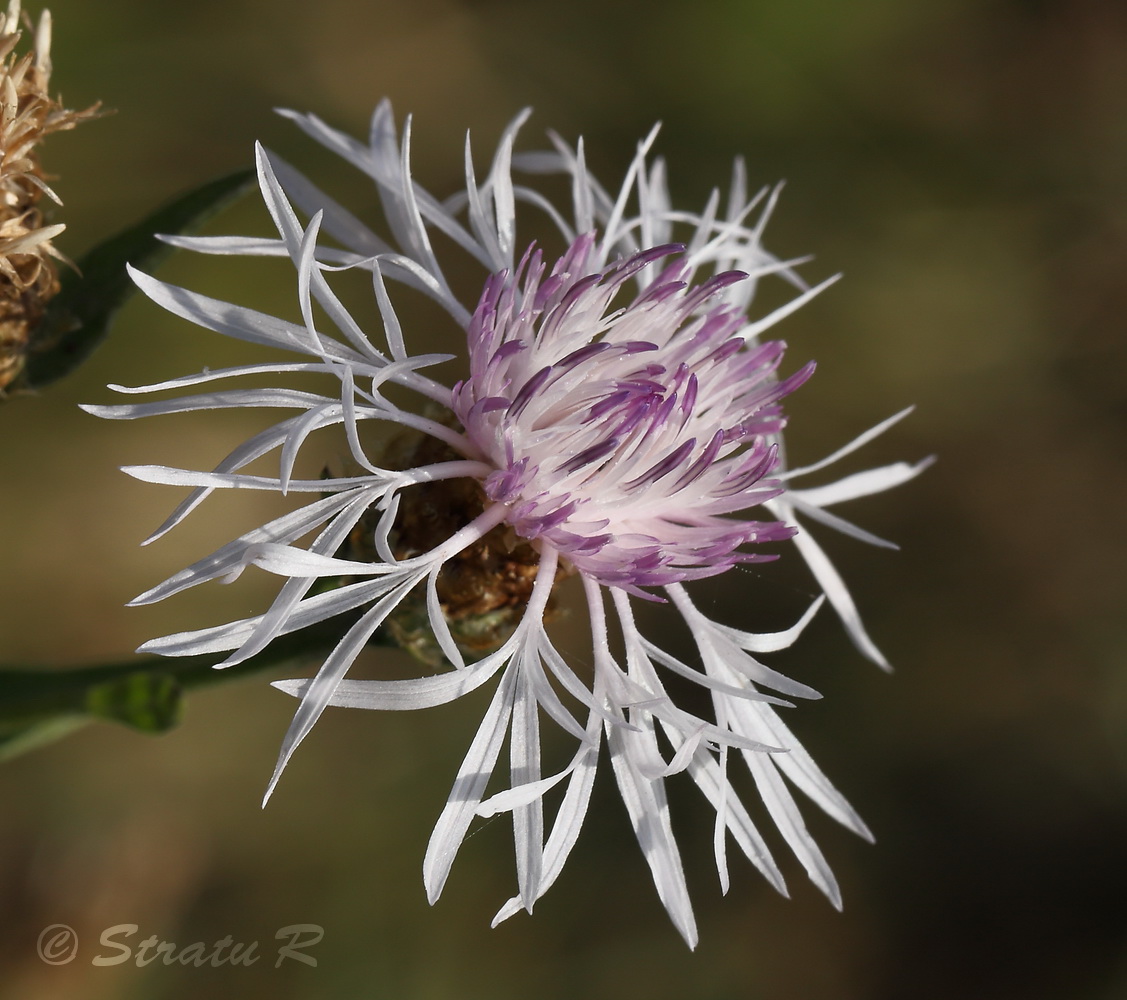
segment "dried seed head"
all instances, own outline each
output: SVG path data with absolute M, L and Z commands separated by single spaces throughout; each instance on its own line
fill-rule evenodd
M 21 372 L 31 338 L 50 298 L 60 289 L 54 259 L 66 260 L 50 242 L 66 228 L 62 224 L 46 225 L 39 203 L 44 195 L 59 205 L 61 201 L 48 185 L 39 161 L 38 145 L 48 134 L 69 129 L 99 113 L 98 104 L 79 112 L 66 109 L 49 95 L 51 24 L 50 11 L 43 11 L 35 32 L 32 50 L 19 55 L 16 50 L 22 35 L 19 0 L 10 0 L 6 14 L 0 15 L 0 395 Z

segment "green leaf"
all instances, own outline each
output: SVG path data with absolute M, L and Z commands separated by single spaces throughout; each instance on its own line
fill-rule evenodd
M 173 728 L 179 720 L 181 707 L 181 687 L 175 678 L 166 673 L 144 670 L 91 687 L 86 694 L 86 709 L 90 714 L 100 718 L 113 720 L 146 732 L 162 732 Z
M 78 272 L 66 271 L 60 278 L 61 290 L 49 303 L 42 321 L 32 335 L 26 366 L 21 377 L 20 388 L 39 389 L 70 373 L 88 357 L 106 335 L 115 314 L 136 290 L 126 271 L 127 263 L 150 270 L 173 249 L 156 238 L 154 233 L 177 234 L 198 226 L 254 184 L 254 170 L 244 170 L 210 182 L 164 206 L 138 224 L 101 243 L 78 261 Z

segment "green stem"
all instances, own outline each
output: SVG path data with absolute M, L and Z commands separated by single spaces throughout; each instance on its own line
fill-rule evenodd
M 341 617 L 276 639 L 264 650 L 236 666 L 215 670 L 217 657 L 211 654 L 176 658 L 136 658 L 119 663 L 73 668 L 0 667 L 0 761 L 57 738 L 90 720 L 109 719 L 146 732 L 162 732 L 174 727 L 180 718 L 184 691 L 283 668 L 299 669 L 327 655 L 352 622 Z

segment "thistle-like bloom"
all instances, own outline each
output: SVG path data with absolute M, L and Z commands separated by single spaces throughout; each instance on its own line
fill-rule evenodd
M 277 683 L 301 700 L 269 788 L 327 705 L 412 710 L 445 703 L 496 679 L 495 693 L 461 766 L 425 854 L 424 881 L 431 901 L 438 897 L 474 816 L 512 813 L 518 889 L 496 920 L 532 906 L 557 878 L 581 830 L 604 738 L 618 787 L 664 906 L 690 946 L 697 933 L 666 800 L 665 780 L 686 771 L 715 812 L 715 864 L 726 891 L 728 836 L 781 893 L 783 876 L 729 778 L 729 756 L 743 758 L 769 816 L 816 885 L 838 906 L 838 886 L 799 814 L 790 786 L 865 838 L 868 829 L 800 746 L 775 709 L 817 693 L 761 663 L 757 655 L 791 645 L 822 600 L 784 633 L 756 634 L 714 622 L 692 602 L 685 584 L 770 557 L 760 546 L 793 538 L 856 642 L 878 661 L 839 575 L 794 518 L 796 511 L 872 539 L 824 510 L 828 504 L 895 486 L 923 467 L 897 464 L 804 492 L 790 485 L 888 427 L 890 420 L 815 467 L 788 471 L 781 462 L 782 400 L 810 377 L 813 365 L 783 367 L 784 344 L 760 335 L 830 283 L 811 288 L 759 243 L 778 191 L 746 198 L 743 165 L 737 164 L 725 213 L 716 195 L 699 214 L 671 209 L 661 161 L 647 159 L 655 132 L 643 141 L 621 187 L 612 197 L 586 170 L 582 146 L 513 156 L 521 115 L 505 132 L 485 181 L 478 184 L 467 139 L 465 190 L 442 202 L 411 179 L 408 126 L 401 144 L 387 103 L 375 111 L 369 144 L 363 146 L 312 117 L 290 115 L 306 132 L 365 172 L 376 185 L 394 244 L 385 241 L 287 164 L 259 150 L 259 182 L 279 238 L 176 238 L 172 242 L 206 253 L 285 256 L 294 265 L 301 324 L 218 301 L 137 273 L 139 287 L 166 309 L 212 331 L 305 355 L 306 360 L 214 371 L 123 392 L 181 389 L 255 374 L 316 373 L 340 389 L 329 396 L 290 389 L 226 389 L 156 402 L 89 409 L 115 419 L 223 407 L 278 407 L 296 412 L 236 448 L 210 474 L 155 466 L 126 470 L 141 480 L 190 486 L 194 490 L 153 538 L 175 526 L 214 489 L 244 488 L 313 493 L 318 499 L 231 542 L 135 600 L 144 604 L 255 565 L 285 578 L 273 607 L 260 616 L 152 641 L 141 649 L 167 655 L 230 652 L 222 666 L 242 661 L 282 634 L 343 615 L 341 640 L 312 679 Z M 449 388 L 423 372 L 451 357 L 410 354 L 386 284 L 389 278 L 423 291 L 451 315 L 451 349 L 466 348 L 461 380 Z M 570 574 L 579 577 L 591 624 L 592 652 L 580 665 L 562 657 L 545 629 L 554 586 Z M 442 669 L 415 680 L 346 680 L 349 666 L 381 626 Z M 294 459 L 314 430 L 342 428 L 355 474 L 312 480 L 294 478 Z M 671 604 L 696 644 L 695 662 L 682 662 L 643 635 L 633 613 L 637 599 Z M 383 325 L 379 342 L 357 324 L 329 286 L 332 271 L 357 268 L 370 274 Z M 468 308 L 451 291 L 432 240 L 437 233 L 483 268 L 483 291 Z M 754 321 L 747 315 L 756 281 L 778 274 L 798 290 L 790 303 Z M 542 770 L 540 724 L 548 718 L 576 741 L 570 762 L 547 777 Z M 515 172 L 568 174 L 573 192 L 566 209 L 513 179 Z M 666 688 L 669 677 L 698 685 L 712 706 L 704 716 L 679 706 Z M 378 452 L 364 439 L 368 421 L 395 425 L 399 434 Z M 517 235 L 517 208 L 549 222 L 536 241 Z M 510 787 L 486 794 L 507 734 Z M 241 470 L 277 450 L 277 475 L 250 475 Z M 563 796 L 549 823 L 543 797 L 561 784 Z M 541 248 L 546 240 L 564 244 L 558 257 Z M 325 332 L 313 303 L 340 335 Z M 609 606 L 622 641 L 612 643 Z M 402 406 L 405 389 L 420 405 Z
M 0 16 L 0 394 L 16 379 L 23 367 L 30 337 L 48 302 L 60 288 L 53 258 L 61 256 L 51 243 L 66 227 L 62 224 L 45 225 L 39 204 L 44 195 L 61 205 L 56 193 L 47 185 L 39 161 L 39 145 L 48 134 L 69 129 L 98 113 L 97 106 L 78 112 L 65 109 L 49 94 L 50 69 L 51 13 L 43 10 L 35 33 L 32 51 L 17 56 L 16 49 L 21 37 L 19 0 L 9 0 L 7 12 Z

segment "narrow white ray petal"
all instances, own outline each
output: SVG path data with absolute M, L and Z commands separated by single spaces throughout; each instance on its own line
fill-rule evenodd
M 660 758 L 652 718 L 648 712 L 635 712 L 631 721 L 636 727 L 632 732 L 608 723 L 604 725 L 612 766 L 637 839 L 650 869 L 658 895 L 674 923 L 691 948 L 696 948 L 697 933 L 683 868 L 672 830 L 663 780 L 643 777 L 642 770 L 648 761 Z M 594 581 L 584 577 L 583 582 L 591 622 L 596 670 L 601 672 L 605 682 L 613 676 L 613 662 L 607 637 L 606 619 L 601 589 Z M 608 690 L 609 698 L 614 698 L 613 692 Z
M 498 271 L 508 266 L 509 260 L 502 251 L 498 240 L 497 227 L 488 218 L 486 212 L 486 203 L 477 185 L 473 165 L 470 133 L 467 130 L 464 151 L 464 162 L 466 185 L 466 201 L 471 229 L 481 243 L 485 251 L 489 256 L 491 270 Z
M 685 735 L 683 743 L 676 749 L 672 758 L 658 773 L 651 776 L 657 778 L 666 778 L 682 772 L 687 769 L 701 744 L 707 728 L 702 725 Z M 726 752 L 728 748 L 725 744 L 721 749 Z
M 266 542 L 249 547 L 244 557 L 247 564 L 254 565 L 268 572 L 289 577 L 325 577 L 354 575 L 373 576 L 401 573 L 407 564 L 399 563 L 392 565 L 367 561 L 346 560 L 297 547 Z
M 497 245 L 506 267 L 512 268 L 515 248 L 515 202 L 511 172 L 513 146 L 517 133 L 531 113 L 531 108 L 524 108 L 507 126 L 498 145 L 490 173 L 490 181 L 493 193 L 493 203 L 496 220 L 496 233 Z
M 277 447 L 283 442 L 299 417 L 293 417 L 265 429 L 233 449 L 215 468 L 216 473 L 234 472 Z M 214 491 L 216 487 L 207 486 L 194 489 L 184 500 L 179 503 L 167 519 L 140 544 L 148 546 L 180 523 Z
M 510 739 L 511 786 L 519 786 L 538 781 L 541 776 L 538 706 L 530 673 L 523 661 L 536 655 L 534 650 L 527 645 L 518 652 L 518 676 Z M 543 853 L 543 805 L 541 797 L 516 805 L 512 810 L 513 831 L 519 893 L 529 913 L 539 895 Z
M 521 185 L 514 185 L 514 195 L 517 200 L 533 205 L 542 210 L 554 224 L 566 243 L 570 244 L 576 239 L 577 235 L 573 224 L 566 220 L 557 208 L 542 195 L 534 190 Z
M 168 311 L 197 325 L 234 338 L 261 345 L 308 353 L 308 334 L 305 328 L 247 307 L 237 306 L 157 280 L 129 265 L 127 269 L 133 281 L 148 297 Z M 324 356 L 356 363 L 365 360 L 353 350 L 330 340 L 322 340 L 321 349 Z
M 733 161 L 731 178 L 728 196 L 728 210 L 727 217 L 729 222 L 741 219 L 746 216 L 745 206 L 747 206 L 747 175 L 746 162 L 743 156 L 736 156 Z M 765 194 L 765 189 L 757 195 L 756 202 Z
M 377 476 L 381 475 L 381 470 L 369 460 L 360 439 L 359 432 L 359 421 L 362 417 L 362 411 L 357 403 L 357 392 L 352 369 L 344 368 L 341 373 L 341 386 L 342 422 L 344 427 L 351 457 L 359 467 Z M 378 408 L 382 408 L 383 401 L 374 394 L 370 397 Z
M 324 230 L 350 249 L 363 256 L 371 256 L 391 252 L 391 247 L 374 233 L 354 215 L 326 194 L 286 161 L 270 150 L 266 150 L 275 175 L 290 200 L 296 204 L 310 217 L 319 212 L 323 213 Z
M 513 160 L 514 169 L 531 174 L 551 174 L 568 172 L 568 160 L 557 151 L 547 150 L 536 150 L 514 153 Z
M 85 408 L 88 413 L 107 419 L 132 419 L 196 411 L 260 407 L 273 408 L 294 408 L 304 410 L 316 405 L 335 402 L 325 397 L 304 391 L 285 389 L 242 389 L 205 393 L 144 403 L 99 405 L 88 404 Z
M 753 245 L 758 246 L 761 242 L 763 233 L 777 206 L 780 197 L 785 186 L 785 182 L 779 182 L 773 187 L 753 230 L 752 237 Z
M 347 135 L 332 128 L 315 115 L 304 114 L 284 108 L 275 108 L 277 114 L 294 122 L 310 137 L 357 167 L 367 172 L 369 160 L 369 152 L 367 148 Z
M 323 426 L 327 422 L 335 422 L 335 418 L 339 412 L 339 403 L 334 402 L 311 408 L 308 412 L 295 420 L 283 444 L 279 464 L 279 485 L 281 494 L 286 495 L 292 478 L 294 469 L 301 447 L 313 431 Z
M 284 242 L 276 238 L 240 236 L 216 236 L 208 237 L 171 234 L 156 234 L 157 239 L 171 246 L 200 253 L 215 255 L 226 255 L 284 257 L 289 255 Z M 356 255 L 349 254 L 350 259 Z
M 241 444 L 215 467 L 215 474 L 237 470 L 275 449 L 286 440 L 301 417 L 291 418 L 267 428 Z M 216 489 L 239 484 L 220 482 L 195 488 L 187 498 L 180 502 L 164 522 L 141 545 L 149 545 L 170 531 L 207 498 Z M 484 471 L 479 463 L 451 463 L 454 468 L 449 472 L 449 476 L 479 476 Z M 146 479 L 147 475 L 159 475 L 152 466 L 145 470 L 140 467 L 126 467 L 126 473 L 146 481 L 167 481 L 160 479 Z M 402 474 L 401 485 L 429 480 L 419 479 L 417 470 L 411 474 Z M 335 419 L 327 418 L 327 423 L 336 423 Z M 364 485 L 358 479 L 355 485 Z M 374 485 L 370 479 L 366 485 Z
M 791 647 L 826 600 L 821 594 L 810 606 L 795 625 L 786 630 L 773 633 L 749 633 L 718 623 L 711 623 L 715 628 L 742 648 L 750 652 L 774 652 Z
M 616 697 L 619 707 L 635 706 L 643 708 L 655 717 L 676 727 L 684 740 L 699 743 L 703 738 L 719 745 L 764 752 L 780 752 L 786 748 L 705 721 L 676 707 L 665 691 L 646 653 L 646 645 L 636 631 L 626 596 L 616 591 L 615 599 L 626 644 L 630 676 L 618 679 L 622 689 Z M 646 776 L 667 776 L 686 767 L 686 758 L 682 757 L 668 764 L 656 757 L 651 771 Z M 717 654 L 698 638 L 706 665 L 709 657 Z M 781 704 L 787 707 L 793 707 L 790 703 L 760 696 L 754 700 Z M 734 694 L 742 700 L 746 697 L 745 690 L 752 687 L 745 682 Z M 730 686 L 720 682 L 714 686 L 714 695 Z M 736 650 L 739 656 L 745 655 Z
M 285 364 L 257 364 L 221 369 L 206 369 L 200 373 L 141 386 L 125 386 L 111 382 L 107 387 L 116 392 L 126 394 L 139 394 L 181 388 L 222 379 L 250 375 L 299 372 L 304 373 L 333 373 L 338 369 L 335 365 L 312 362 L 297 362 Z M 94 412 L 99 408 L 91 404 L 78 404 L 87 412 Z
M 401 148 L 401 155 L 398 172 L 398 195 L 402 208 L 403 228 L 397 236 L 415 259 L 419 260 L 445 289 L 446 284 L 430 241 L 420 210 L 415 185 L 412 180 L 410 159 L 412 124 L 412 118 L 409 114 L 405 120 Z
M 887 671 L 891 669 L 889 663 L 867 634 L 855 604 L 843 580 L 829 558 L 807 530 L 799 526 L 799 532 L 790 539 L 797 548 L 844 625 L 853 642 L 864 655 Z M 797 523 L 791 509 L 777 499 L 764 505 L 776 516 L 791 523 Z
M 814 506 L 823 507 L 888 490 L 909 481 L 934 464 L 934 456 L 915 463 L 900 462 L 851 475 L 826 486 L 787 491 L 790 498 L 796 497 Z
M 414 259 L 402 253 L 388 253 L 361 259 L 349 257 L 338 270 L 364 269 L 370 271 L 379 266 L 386 277 L 400 282 L 422 292 L 440 305 L 454 320 L 458 325 L 464 327 L 469 321 L 471 314 L 459 301 L 451 297 L 447 288 Z M 317 251 L 320 259 L 331 260 L 331 252 L 322 247 Z M 322 264 L 324 270 L 331 270 L 327 264 Z
M 558 652 L 553 647 L 542 647 L 541 653 L 552 674 L 559 682 L 566 692 L 576 698 L 583 706 L 609 724 L 629 728 L 633 728 L 621 715 L 606 708 L 579 678 Z
M 544 851 L 539 894 L 543 895 L 559 876 L 578 838 L 589 805 L 597 766 L 599 747 L 598 741 L 602 722 L 593 712 L 588 719 L 587 734 L 589 744 L 578 752 L 567 770 L 571 775 L 563 800 L 556 814 Z M 497 913 L 491 922 L 494 927 L 523 908 L 523 901 L 519 895 L 509 900 Z M 600 698 L 605 697 L 600 682 L 595 680 L 595 695 Z M 521 789 L 511 789 L 514 797 L 520 794 Z M 545 780 L 555 783 L 555 777 Z
M 638 174 L 636 182 L 639 213 L 638 225 L 641 244 L 645 246 L 656 246 L 670 241 L 655 235 L 661 225 L 660 216 L 669 205 L 663 199 L 659 186 L 655 181 L 660 170 L 662 161 L 659 159 L 649 170 L 643 169 Z
M 274 172 L 268 156 L 261 144 L 256 144 L 256 159 L 263 199 L 297 269 L 299 299 L 312 350 L 324 352 L 334 341 L 318 334 L 314 326 L 310 296 L 314 297 L 332 321 L 359 353 L 376 364 L 386 364 L 386 358 L 370 342 L 331 290 L 315 263 L 315 255 L 317 236 L 323 213 L 319 210 L 313 217 L 308 228 L 303 230 Z
M 737 687 L 723 683 L 706 673 L 689 666 L 647 640 L 642 639 L 642 647 L 646 654 L 663 666 L 711 691 L 734 697 L 792 707 L 791 703 L 764 694 L 747 685 Z M 776 673 L 775 676 L 794 686 L 796 697 L 819 698 L 818 692 L 804 685 L 800 685 Z
M 515 785 L 499 792 L 482 801 L 476 811 L 478 816 L 486 818 L 505 812 L 509 812 L 534 800 L 543 798 L 549 791 L 573 773 L 587 757 L 592 749 L 597 751 L 597 744 L 593 746 L 584 745 L 562 771 L 548 777 Z
M 689 774 L 719 816 L 723 805 L 725 823 L 744 854 L 777 891 L 784 896 L 788 895 L 784 879 L 774 860 L 768 847 L 742 803 L 729 788 L 725 794 L 726 775 L 722 774 L 719 766 L 707 752 L 699 751 L 688 768 Z M 663 730 L 675 747 L 681 737 L 676 729 L 663 724 Z
M 562 803 L 556 815 L 551 833 L 545 847 L 540 892 L 542 896 L 558 877 L 578 838 L 589 805 L 595 777 L 598 753 L 595 747 L 582 753 L 570 780 Z M 520 896 L 515 896 L 506 903 L 494 917 L 491 926 L 495 927 L 500 923 L 524 907 Z
M 719 800 L 715 807 L 716 819 L 714 824 L 713 841 L 714 857 L 722 893 L 726 896 L 730 888 L 730 879 L 727 860 L 727 849 L 728 800 L 731 793 L 730 784 L 727 778 L 728 747 L 721 747 L 719 761 L 720 787 Z
M 864 432 L 842 447 L 819 461 L 808 466 L 777 472 L 776 476 L 785 481 L 823 469 L 834 463 L 873 440 L 911 413 L 916 407 L 909 406 Z
M 841 907 L 836 884 L 824 858 L 809 835 L 792 797 L 779 778 L 778 772 L 785 774 L 826 813 L 866 839 L 871 839 L 871 834 L 852 808 L 825 777 L 775 712 L 767 706 L 714 697 L 718 720 L 734 729 L 764 733 L 789 749 L 787 754 L 766 755 L 744 752 L 744 757 L 773 819 L 815 883 L 823 890 L 835 905 Z M 720 662 L 716 667 L 722 676 L 731 677 L 730 668 Z
M 223 576 L 232 571 L 240 562 L 244 552 L 249 546 L 266 541 L 282 543 L 295 540 L 332 517 L 365 491 L 362 487 L 355 490 L 336 494 L 323 498 L 248 532 L 141 594 L 128 603 L 132 606 L 154 603 L 203 582 Z
M 421 710 L 449 703 L 477 689 L 495 675 L 503 660 L 483 660 L 460 669 L 421 678 L 398 680 L 365 680 L 357 681 L 341 680 L 327 703 L 331 706 L 382 711 Z M 272 682 L 272 686 L 294 697 L 303 698 L 313 682 L 309 679 L 292 679 Z
M 751 771 L 757 787 L 771 817 L 812 881 L 827 897 L 835 908 L 840 910 L 842 905 L 840 891 L 836 880 L 821 851 L 807 830 L 797 806 L 778 773 L 772 760 L 761 754 L 744 752 L 744 758 Z
M 238 650 L 217 666 L 222 669 L 244 661 L 264 648 L 285 630 L 288 620 L 321 576 L 334 574 L 317 574 L 288 571 L 283 574 L 288 577 L 266 613 L 260 617 L 252 633 Z M 310 545 L 308 555 L 322 557 L 337 551 L 352 532 L 369 507 L 368 498 L 364 495 L 355 499 L 328 524 Z M 373 564 L 376 569 L 363 575 L 397 577 L 379 564 Z M 352 575 L 345 572 L 342 576 Z
M 282 483 L 279 478 L 196 471 L 160 466 L 122 466 L 121 471 L 141 481 L 168 485 L 277 491 L 281 492 Z M 290 480 L 287 484 L 288 492 L 329 492 L 375 485 L 372 475 L 318 480 Z M 400 481 L 390 475 L 385 482 L 389 486 Z
M 730 669 L 757 683 L 763 684 L 794 697 L 820 699 L 821 695 L 815 690 L 775 671 L 746 654 L 745 650 L 758 649 L 775 650 L 789 646 L 790 642 L 779 645 L 780 637 L 799 634 L 821 602 L 816 602 L 796 626 L 786 632 L 766 635 L 755 635 L 725 628 L 707 618 L 693 604 L 681 584 L 674 584 L 665 588 L 689 626 L 702 657 L 716 656 L 722 659 Z M 748 699 L 772 703 L 777 703 L 766 697 Z M 672 660 L 667 654 L 661 653 L 664 658 Z M 674 669 L 678 668 L 672 663 L 668 663 Z
M 386 504 L 372 537 L 373 543 L 378 556 L 385 562 L 389 564 L 395 564 L 399 561 L 396 557 L 391 547 L 390 537 L 397 519 L 401 495 L 398 490 L 386 495 L 382 505 Z
M 392 358 L 397 361 L 404 361 L 409 358 L 402 333 L 402 327 L 388 294 L 379 263 L 376 261 L 372 269 L 373 288 L 382 320 L 385 336 Z
M 714 188 L 710 193 L 709 198 L 699 218 L 697 219 L 692 237 L 687 246 L 687 258 L 692 263 L 702 251 L 714 226 L 720 198 L 718 190 Z
M 468 315 L 459 303 L 441 300 L 439 294 L 441 289 L 433 277 L 412 258 L 392 250 L 376 254 L 364 255 L 319 244 L 316 248 L 316 260 L 325 273 L 360 269 L 371 271 L 378 264 L 382 266 L 389 277 L 422 291 L 434 298 L 456 317 Z M 220 238 L 157 236 L 164 242 L 181 248 L 214 255 L 235 254 L 275 257 L 291 257 L 291 251 L 284 240 L 246 237 L 224 237 Z
M 516 686 L 517 671 L 511 663 L 504 674 L 459 770 L 446 805 L 441 813 L 430 838 L 423 864 L 424 884 L 429 902 L 433 904 L 441 894 L 453 863 L 494 769 L 511 715 Z
M 447 804 L 432 834 L 424 864 L 424 881 L 431 903 L 439 896 L 473 813 L 479 804 L 496 760 L 512 709 L 521 658 L 530 651 L 529 643 L 535 643 L 535 625 L 540 625 L 554 583 L 557 560 L 556 551 L 549 546 L 544 546 L 532 591 L 523 617 L 513 634 L 499 649 L 475 665 L 478 669 L 510 662 L 485 719 L 464 761 Z
M 619 227 L 624 214 L 627 202 L 639 178 L 645 173 L 645 160 L 660 130 L 660 123 L 653 126 L 647 136 L 639 143 L 620 188 L 619 193 L 604 224 L 604 233 L 601 254 L 606 259 L 611 247 L 620 240 Z
M 812 504 L 808 503 L 792 491 L 787 494 L 787 500 L 794 510 L 845 535 L 874 546 L 894 550 L 900 550 L 898 545 L 863 529 L 849 521 Z
M 870 830 L 856 811 L 828 779 L 777 713 L 766 710 L 758 711 L 766 728 L 773 733 L 776 740 L 789 748 L 789 753 L 772 755 L 771 762 L 815 804 L 836 821 L 870 843 L 874 839 Z
M 526 660 L 525 667 L 534 687 L 537 700 L 543 710 L 563 729 L 585 743 L 587 739 L 583 728 L 565 707 L 553 688 L 544 671 L 541 659 L 544 655 L 548 640 L 541 627 L 533 626 L 533 634 L 530 638 L 530 642 L 535 642 L 537 655 Z
M 184 656 L 222 652 L 236 649 L 243 645 L 261 622 L 264 617 L 260 615 L 208 628 L 177 633 L 151 640 L 139 646 L 137 652 L 169 656 Z M 396 585 L 398 579 L 393 576 L 345 586 L 303 600 L 289 616 L 279 634 L 289 633 L 369 603 L 386 593 Z
M 617 727 L 606 725 L 606 735 L 613 769 L 637 839 L 649 866 L 659 897 L 677 928 L 691 948 L 696 948 L 697 931 L 679 852 L 672 832 L 663 782 L 642 777 L 639 772 L 638 750 L 633 746 L 633 741 L 644 737 L 648 745 L 652 739 L 652 729 L 643 728 L 642 734 L 631 734 Z
M 403 162 L 390 104 L 381 102 L 372 118 L 369 133 L 369 146 L 365 148 L 348 137 L 329 128 L 315 116 L 286 111 L 279 112 L 294 121 L 306 132 L 330 148 L 337 151 L 375 181 L 378 186 L 385 214 L 397 238 L 404 247 L 412 246 L 406 227 L 410 224 L 403 203 Z M 440 202 L 418 185 L 412 182 L 413 195 L 422 218 L 448 236 L 488 268 L 489 258 L 471 235 L 464 230 Z
M 305 231 L 300 231 L 296 218 L 290 209 L 293 226 L 297 232 L 293 235 L 301 234 L 296 248 L 289 233 L 283 233 L 292 261 L 296 264 L 298 300 L 304 323 L 312 338 L 316 337 L 316 324 L 313 316 L 312 297 L 312 287 L 316 262 L 315 256 L 322 217 L 322 211 L 315 213 Z M 289 208 L 279 187 L 279 199 Z M 310 345 L 315 351 L 320 346 L 315 342 Z M 376 361 L 380 360 L 377 354 Z
M 439 601 L 437 590 L 437 579 L 443 564 L 437 561 L 426 579 L 426 605 L 431 632 L 447 660 L 458 669 L 465 665 L 463 657 L 452 635 Z
M 574 160 L 572 165 L 573 181 L 573 198 L 576 222 L 576 232 L 585 234 L 594 228 L 594 207 L 592 203 L 592 190 L 587 173 L 583 141 L 581 137 L 577 144 Z
M 799 309 L 823 291 L 838 281 L 842 275 L 834 275 L 815 286 L 803 292 L 764 317 L 751 323 L 740 331 L 740 335 L 751 342 L 765 331 L 778 323 Z
M 417 581 L 417 577 L 409 578 L 376 603 L 346 634 L 321 667 L 307 689 L 283 741 L 276 767 L 264 794 L 263 805 L 268 801 L 293 753 L 312 728 L 329 703 L 337 685 L 360 651 L 387 617 L 398 605 Z

